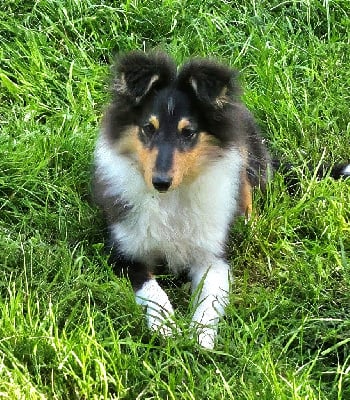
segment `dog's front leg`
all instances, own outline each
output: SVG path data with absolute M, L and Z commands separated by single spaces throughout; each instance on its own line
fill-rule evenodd
M 170 336 L 175 326 L 173 319 L 174 310 L 169 300 L 167 295 L 152 275 L 149 267 L 144 263 L 128 257 L 121 251 L 118 241 L 114 239 L 110 248 L 110 262 L 114 267 L 116 273 L 121 276 L 128 277 L 134 290 L 136 302 L 145 308 L 147 323 L 148 327 L 153 331 L 157 331 L 164 336 Z
M 199 344 L 203 347 L 211 350 L 214 346 L 218 326 L 219 318 L 224 315 L 225 308 L 228 302 L 229 293 L 230 273 L 228 264 L 224 261 L 220 259 L 215 259 L 212 263 L 193 268 L 191 272 L 192 282 L 192 289 L 195 296 L 195 311 L 192 320 L 192 324 L 195 328 L 197 332 Z
M 151 278 L 143 283 L 142 287 L 135 292 L 136 300 L 137 303 L 145 307 L 147 322 L 149 328 L 154 331 L 158 331 L 162 336 L 171 336 L 176 328 L 173 319 L 174 310 L 169 300 L 167 295 L 154 278 Z

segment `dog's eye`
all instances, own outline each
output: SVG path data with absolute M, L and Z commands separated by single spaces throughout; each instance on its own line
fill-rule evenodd
M 156 129 L 154 125 L 152 123 L 148 123 L 146 124 L 142 127 L 142 131 L 145 135 L 150 136 L 151 136 L 155 133 Z
M 184 127 L 181 131 L 182 136 L 186 138 L 186 139 L 190 139 L 194 138 L 197 134 L 198 133 L 197 130 L 191 127 Z

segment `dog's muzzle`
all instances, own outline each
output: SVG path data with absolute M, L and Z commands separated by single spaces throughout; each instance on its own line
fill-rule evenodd
M 155 189 L 160 192 L 163 193 L 167 191 L 170 187 L 172 183 L 172 177 L 166 174 L 155 174 L 152 179 L 152 183 Z

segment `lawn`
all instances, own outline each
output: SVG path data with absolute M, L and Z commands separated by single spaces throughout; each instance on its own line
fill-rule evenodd
M 2 0 L 0 16 L 0 399 L 7 399 L 287 399 L 350 399 L 350 181 L 318 180 L 304 166 L 349 160 L 350 144 L 350 4 L 348 0 L 308 0 L 290 1 L 130 0 L 121 2 L 109 0 Z M 167 290 L 177 308 L 176 313 L 184 335 L 170 339 L 162 339 L 148 332 L 142 312 L 136 305 L 129 282 L 115 277 L 103 251 L 103 227 L 101 216 L 90 200 L 90 178 L 92 153 L 102 114 L 109 99 L 110 66 L 119 51 L 155 48 L 166 50 L 180 63 L 193 56 L 210 56 L 240 69 L 245 102 L 253 112 L 274 155 L 295 165 L 300 181 L 299 191 L 293 196 L 288 196 L 282 177 L 277 173 L 265 194 L 254 193 L 255 215 L 248 224 L 238 221 L 229 244 L 230 261 L 235 279 L 226 318 L 220 324 L 218 343 L 214 351 L 204 351 L 185 333 L 189 320 L 190 299 L 188 286 L 166 280 Z

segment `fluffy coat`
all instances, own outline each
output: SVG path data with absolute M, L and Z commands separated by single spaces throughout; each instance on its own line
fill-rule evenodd
M 171 335 L 176 327 L 173 308 L 167 295 L 157 282 L 154 272 L 159 265 L 165 265 L 174 274 L 186 271 L 191 279 L 196 308 L 192 320 L 200 345 L 206 348 L 213 348 L 219 319 L 223 314 L 229 298 L 230 268 L 225 256 L 225 248 L 230 227 L 237 215 L 249 215 L 252 207 L 251 193 L 254 186 L 264 187 L 272 169 L 269 155 L 251 114 L 241 102 L 236 72 L 227 67 L 209 60 L 193 60 L 183 66 L 178 71 L 174 62 L 164 54 L 148 54 L 133 52 L 121 58 L 117 64 L 113 86 L 113 100 L 105 115 L 94 155 L 94 193 L 96 201 L 104 212 L 109 230 L 109 245 L 110 259 L 120 274 L 129 277 L 135 291 L 136 302 L 145 307 L 148 326 L 164 335 Z

